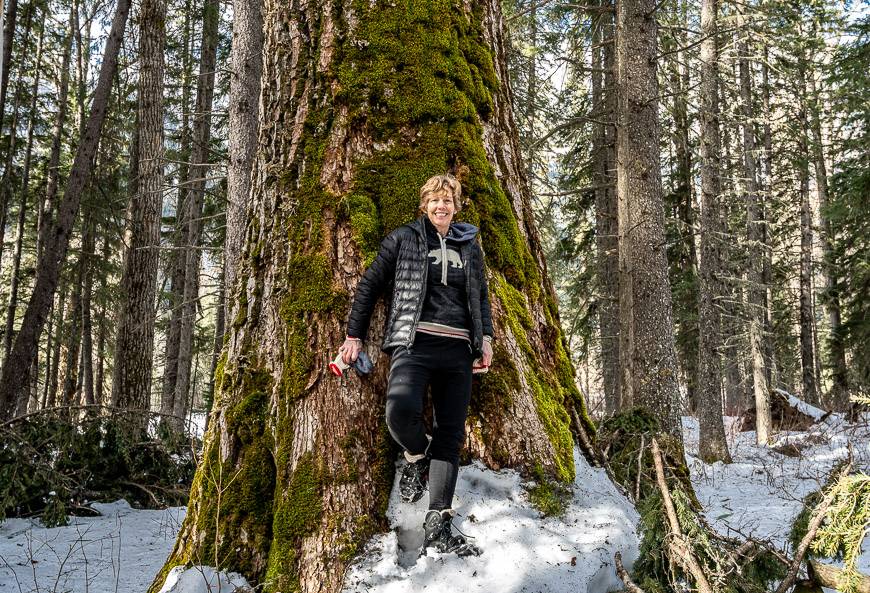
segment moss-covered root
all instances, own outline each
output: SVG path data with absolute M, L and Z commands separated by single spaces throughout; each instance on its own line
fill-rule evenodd
M 702 573 L 707 590 L 717 593 L 762 593 L 768 584 L 783 577 L 785 573 L 781 563 L 762 550 L 749 558 L 738 552 L 740 542 L 724 539 L 716 534 L 701 515 L 701 508 L 691 484 L 681 442 L 663 433 L 655 417 L 644 409 L 632 409 L 605 421 L 598 429 L 598 441 L 607 458 L 614 479 L 635 498 L 641 521 L 642 540 L 639 557 L 634 566 L 634 581 L 647 593 L 673 593 L 684 590 L 686 582 L 699 584 L 690 572 Z M 663 491 L 658 480 L 652 448 L 653 439 L 659 444 L 663 478 L 666 487 Z M 677 554 L 672 545 L 676 536 L 683 542 L 682 554 Z M 690 566 L 686 560 L 690 557 L 694 565 Z M 666 505 L 665 490 L 669 500 Z

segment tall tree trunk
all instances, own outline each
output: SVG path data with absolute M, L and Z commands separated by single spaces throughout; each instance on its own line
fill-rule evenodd
M 652 411 L 661 419 L 663 431 L 681 436 L 680 407 L 672 316 L 671 293 L 667 275 L 666 249 L 659 151 L 658 86 L 656 75 L 657 26 L 654 0 L 628 0 L 617 3 L 616 63 L 619 88 L 617 147 L 617 191 L 619 207 L 620 310 L 621 332 L 626 338 L 620 345 L 623 370 L 623 399 Z
M 73 290 L 70 303 L 70 323 L 65 342 L 66 354 L 65 370 L 61 394 L 61 406 L 76 405 L 80 403 L 78 397 L 74 400 L 79 380 L 79 373 L 82 318 L 82 290 L 85 262 L 85 257 L 82 251 L 75 267 L 75 276 L 73 280 Z
M 220 272 L 218 284 L 218 302 L 216 314 L 215 329 L 212 352 L 212 357 L 209 376 L 208 379 L 209 385 L 206 396 L 206 408 L 207 418 L 213 406 L 216 392 L 215 377 L 223 347 L 224 339 L 226 315 L 226 293 L 225 276 Z
M 687 52 L 677 47 L 682 41 L 674 32 L 662 37 L 669 44 L 662 49 L 670 54 L 666 60 L 671 87 L 668 94 L 672 95 L 673 123 L 672 143 L 674 148 L 674 169 L 672 173 L 672 189 L 670 195 L 665 197 L 665 208 L 672 211 L 674 231 L 668 239 L 671 246 L 668 256 L 673 296 L 678 360 L 684 375 L 688 408 L 692 414 L 697 410 L 698 360 L 698 306 L 699 300 L 697 279 L 698 261 L 695 239 L 695 219 L 693 193 L 692 155 L 689 140 L 691 126 L 688 107 L 690 80 Z M 689 26 L 687 0 L 680 0 L 675 3 L 680 16 L 679 21 L 684 28 Z
M 6 19 L 0 27 L 0 38 L 2 49 L 2 56 L 0 56 L 0 129 L 4 119 L 11 60 L 17 16 L 18 0 L 10 0 L 4 1 L 0 0 L 0 15 L 0 20 Z
M 173 415 L 178 423 L 185 417 L 190 396 L 190 382 L 200 285 L 199 278 L 201 257 L 202 215 L 205 192 L 205 180 L 210 167 L 211 114 L 215 80 L 215 67 L 220 3 L 216 0 L 206 0 L 203 5 L 203 20 L 202 43 L 200 54 L 200 68 L 197 86 L 190 173 L 191 179 L 187 189 L 188 217 L 185 258 L 184 284 L 179 341 Z
M 451 6 L 433 2 L 358 4 L 347 4 L 307 3 L 298 8 L 268 3 L 264 16 L 266 36 L 258 154 L 254 169 L 252 217 L 238 274 L 244 290 L 234 302 L 228 346 L 218 372 L 218 394 L 185 521 L 175 547 L 153 590 L 171 566 L 200 560 L 240 571 L 254 583 L 268 582 L 275 591 L 336 592 L 357 543 L 386 526 L 385 513 L 395 460 L 383 419 L 387 362 L 376 346 L 368 347 L 377 369 L 367 380 L 332 378 L 321 361 L 343 341 L 348 299 L 381 236 L 417 215 L 419 186 L 432 174 L 466 163 L 464 219 L 481 225 L 497 338 L 495 360 L 472 404 L 467 441 L 469 452 L 492 466 L 540 467 L 566 481 L 574 474 L 568 407 L 586 417 L 560 330 L 552 286 L 547 279 L 511 111 L 499 1 L 489 0 Z M 372 328 L 380 328 L 385 312 L 379 306 Z M 375 329 L 369 335 L 372 346 L 383 336 Z
M 813 303 L 813 262 L 812 251 L 813 245 L 812 212 L 809 193 L 809 164 L 810 158 L 808 142 L 809 125 L 807 114 L 806 83 L 805 79 L 806 71 L 805 59 L 801 57 L 798 64 L 799 108 L 798 118 L 800 124 L 797 168 L 799 179 L 801 237 L 800 268 L 800 340 L 803 398 L 806 402 L 815 405 L 820 404 L 815 367 L 813 327 L 814 323 Z
M 82 385 L 82 403 L 86 405 L 92 405 L 96 403 L 94 387 L 93 352 L 93 329 L 91 308 L 92 304 L 93 282 L 93 268 L 95 237 L 95 223 L 89 214 L 86 221 L 82 248 L 84 265 L 83 270 L 82 303 L 82 353 L 81 376 L 80 381 Z
M 47 388 L 44 407 L 53 407 L 58 405 L 57 396 L 59 384 L 61 352 L 62 346 L 64 342 L 66 320 L 66 306 L 68 298 L 62 282 L 61 289 L 58 294 L 56 311 L 57 326 L 54 333 L 54 344 L 53 349 L 50 353 L 51 359 L 51 363 L 46 382 Z
M 762 224 L 762 272 L 764 326 L 763 331 L 763 350 L 766 367 L 766 378 L 768 386 L 776 385 L 778 381 L 775 372 L 776 364 L 772 336 L 771 293 L 772 281 L 772 252 L 769 239 L 769 217 L 766 204 L 770 202 L 772 194 L 773 158 L 770 91 L 768 57 L 768 47 L 764 44 L 761 67 L 762 79 L 762 107 L 764 115 L 762 126 L 763 165 L 759 167 L 763 174 L 762 190 L 764 198 L 761 210 Z
M 233 34 L 230 60 L 231 64 L 228 147 L 226 233 L 224 252 L 224 287 L 229 296 L 226 300 L 228 308 L 236 292 L 236 270 L 244 238 L 251 185 L 251 173 L 256 151 L 260 92 L 263 63 L 262 51 L 263 33 L 262 0 L 236 0 L 233 5 Z
M 849 407 L 849 386 L 841 319 L 840 290 L 840 282 L 834 261 L 833 248 L 833 234 L 827 210 L 829 199 L 829 185 L 822 132 L 821 115 L 823 102 L 815 78 L 815 73 L 811 70 L 809 74 L 810 107 L 812 135 L 812 150 L 818 196 L 823 258 L 823 268 L 825 280 L 824 304 L 827 310 L 830 335 L 828 341 L 830 359 L 832 386 L 829 398 L 833 408 L 839 411 L 846 411 Z
M 118 53 L 130 6 L 130 0 L 118 0 L 116 11 L 106 43 L 98 81 L 94 92 L 91 109 L 85 132 L 78 146 L 57 218 L 46 238 L 44 250 L 38 261 L 36 283 L 19 332 L 16 337 L 7 365 L 3 368 L 0 380 L 0 417 L 8 417 L 18 398 L 27 396 L 29 392 L 30 369 L 39 338 L 58 282 L 60 267 L 66 255 L 71 230 L 77 214 L 83 189 L 89 177 L 108 103 L 109 96 L 118 61 Z
M 149 410 L 151 390 L 156 309 L 155 302 L 159 258 L 160 228 L 162 210 L 164 145 L 163 125 L 164 61 L 166 6 L 165 0 L 143 0 L 140 9 L 138 112 L 138 132 L 135 193 L 131 194 L 127 212 L 126 247 L 121 285 L 122 306 L 119 313 L 115 343 L 115 361 L 112 384 L 112 404 L 126 409 Z
M 58 109 L 55 119 L 52 135 L 52 141 L 47 166 L 47 178 L 44 199 L 38 210 L 36 260 L 41 261 L 47 233 L 51 225 L 55 203 L 57 199 L 60 173 L 59 169 L 63 134 L 66 123 L 68 100 L 71 55 L 74 32 L 75 12 L 78 2 L 74 0 L 69 16 L 69 28 L 68 37 L 64 40 L 63 53 L 57 101 Z
M 742 174 L 746 208 L 748 249 L 746 270 L 748 301 L 749 362 L 752 370 L 751 375 L 753 398 L 756 411 L 756 437 L 758 445 L 766 445 L 770 437 L 771 424 L 769 390 L 763 347 L 765 311 L 763 268 L 764 255 L 758 257 L 759 253 L 765 254 L 766 246 L 763 241 L 764 226 L 756 176 L 757 172 L 752 80 L 748 55 L 749 51 L 746 39 L 750 33 L 744 7 L 738 7 L 736 23 L 737 29 L 737 50 L 739 66 L 740 105 L 742 138 Z
M 592 79 L 594 117 L 604 123 L 595 124 L 593 139 L 594 176 L 592 181 L 595 186 L 596 241 L 599 291 L 598 314 L 601 350 L 602 379 L 605 398 L 605 409 L 608 416 L 617 413 L 623 408 L 620 399 L 619 350 L 618 235 L 617 208 L 613 168 L 615 100 L 616 91 L 614 78 L 614 22 L 612 11 L 596 14 L 593 41 L 594 55 Z
M 95 404 L 104 405 L 109 402 L 104 395 L 105 389 L 105 361 L 106 357 L 105 346 L 107 339 L 108 328 L 107 327 L 107 308 L 105 302 L 100 303 L 100 310 L 98 324 L 96 349 L 97 353 L 97 362 L 94 381 L 95 385 Z M 101 250 L 101 261 L 108 261 L 111 253 L 109 240 L 107 234 L 104 234 L 103 242 Z M 106 278 L 105 274 L 101 274 L 99 278 L 99 294 L 105 295 L 106 291 Z
M 174 397 L 177 379 L 179 342 L 180 338 L 184 283 L 184 275 L 186 268 L 185 250 L 189 217 L 188 196 L 190 148 L 191 140 L 189 115 L 192 109 L 190 101 L 191 91 L 193 40 L 191 11 L 189 2 L 185 13 L 183 35 L 182 94 L 181 108 L 182 114 L 180 130 L 179 151 L 181 162 L 178 171 L 178 182 L 179 188 L 176 196 L 175 223 L 172 239 L 173 248 L 170 254 L 168 267 L 170 280 L 170 317 L 166 333 L 163 379 L 161 393 L 161 413 L 164 419 L 171 418 L 174 412 Z
M 718 1 L 714 0 L 701 0 L 701 15 L 700 76 L 701 114 L 700 166 L 701 186 L 701 214 L 700 229 L 701 249 L 699 297 L 699 339 L 698 410 L 700 431 L 699 442 L 699 457 L 706 462 L 731 461 L 724 432 L 722 404 L 722 376 L 720 355 L 721 341 L 721 320 L 717 301 L 722 295 L 722 276 L 720 248 L 722 227 L 720 205 L 721 183 L 721 141 L 719 127 L 719 78 L 717 64 L 719 56 L 717 26 Z
M 8 208 L 13 186 L 12 173 L 17 144 L 18 121 L 22 96 L 23 82 L 26 69 L 23 63 L 18 70 L 15 85 L 15 89 L 5 163 L 0 184 L 0 259 L 5 248 L 5 234 L 7 223 Z M 21 50 L 22 54 L 27 54 L 34 8 L 32 3 L 27 12 L 23 34 Z M 3 121 L 1 109 L 0 112 L 0 135 L 2 135 Z M 4 77 L 8 78 L 7 73 L 3 72 Z
M 3 342 L 3 363 L 8 359 L 12 343 L 12 336 L 17 306 L 19 278 L 29 190 L 29 183 L 35 126 L 38 115 L 36 110 L 39 85 L 44 35 L 44 26 L 40 25 L 33 83 L 30 90 L 31 94 L 31 101 L 29 110 L 27 136 L 24 161 L 23 165 L 18 218 L 16 230 L 16 240 L 10 284 L 10 293 Z

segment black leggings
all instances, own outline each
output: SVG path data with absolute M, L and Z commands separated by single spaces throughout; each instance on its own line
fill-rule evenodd
M 460 339 L 436 336 L 419 332 L 411 348 L 399 348 L 393 351 L 387 390 L 386 419 L 391 435 L 409 454 L 416 455 L 427 452 L 431 458 L 429 475 L 430 509 L 441 510 L 451 508 L 458 472 L 459 453 L 465 438 L 465 422 L 470 398 L 472 374 L 471 370 L 473 358 L 468 342 Z M 434 416 L 432 442 L 427 440 L 423 418 L 423 409 L 427 387 L 431 387 Z

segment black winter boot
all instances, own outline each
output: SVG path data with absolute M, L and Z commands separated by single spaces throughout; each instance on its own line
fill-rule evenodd
M 429 472 L 429 458 L 427 457 L 415 462 L 407 462 L 402 470 L 399 484 L 400 496 L 404 502 L 415 502 L 421 498 L 426 488 Z
M 424 541 L 420 556 L 425 555 L 427 547 L 433 546 L 436 551 L 443 553 L 454 553 L 460 556 L 480 555 L 482 551 L 479 547 L 467 541 L 465 535 L 452 535 L 452 515 L 450 511 L 429 510 L 424 521 Z

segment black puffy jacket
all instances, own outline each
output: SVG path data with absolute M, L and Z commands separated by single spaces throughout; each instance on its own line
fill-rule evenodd
M 413 222 L 400 227 L 391 233 L 382 241 L 378 255 L 365 272 L 357 288 L 349 318 L 347 335 L 365 340 L 374 308 L 381 295 L 389 290 L 392 294 L 382 349 L 388 352 L 400 346 L 410 347 L 413 342 L 423 305 L 428 267 L 428 251 L 423 216 Z M 474 239 L 460 244 L 460 255 L 466 275 L 466 290 L 471 321 L 470 336 L 474 353 L 481 355 L 484 335 L 493 336 L 493 331 L 487 284 L 485 276 L 481 249 Z

